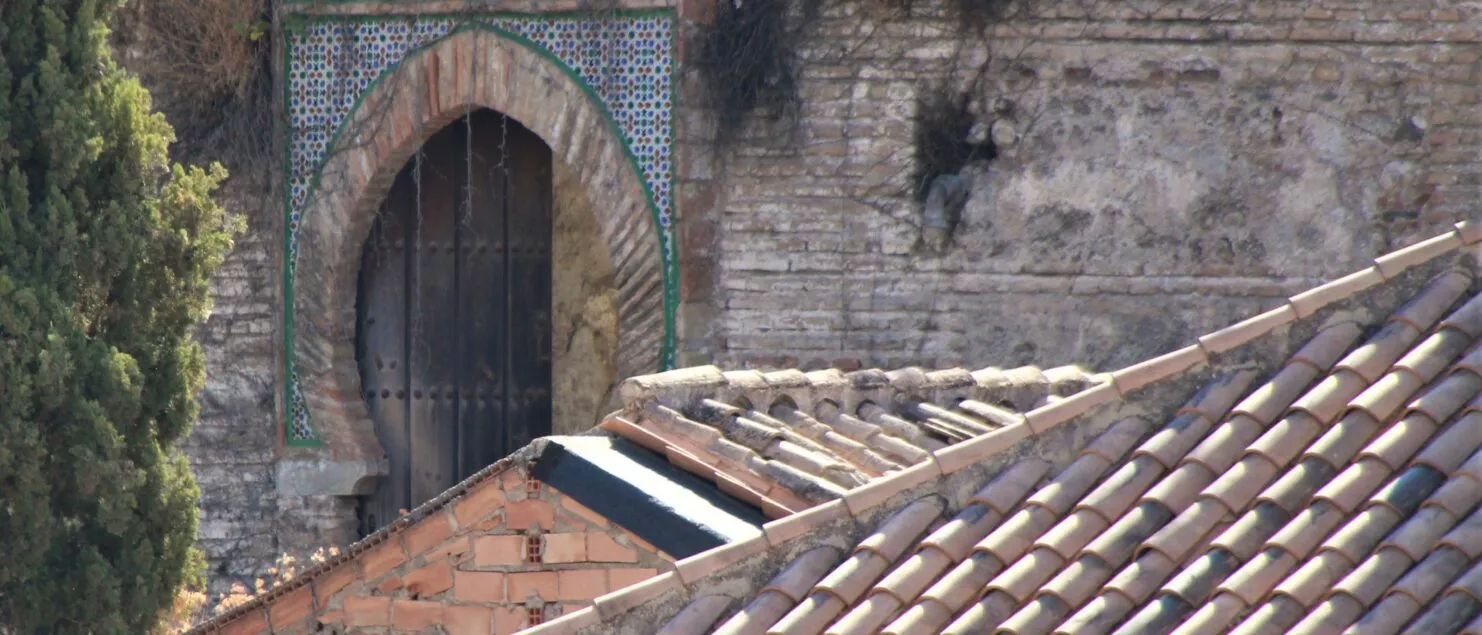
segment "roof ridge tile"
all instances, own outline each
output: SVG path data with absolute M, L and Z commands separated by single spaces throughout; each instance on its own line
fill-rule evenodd
M 755 555 L 766 553 L 768 546 L 765 534 L 759 532 L 752 537 L 719 546 L 680 560 L 674 563 L 674 569 L 685 586 L 691 585 L 710 574 L 734 565 Z
M 930 460 L 913 466 L 879 479 L 876 479 L 844 492 L 842 498 L 851 515 L 858 517 L 883 504 L 896 495 L 921 485 L 935 480 L 944 474 L 934 457 Z
M 1224 328 L 1197 338 L 1198 345 L 1206 351 L 1207 355 L 1212 356 L 1227 352 L 1297 320 L 1297 314 L 1293 307 L 1288 303 L 1246 319 Z
M 1385 280 L 1390 280 L 1405 270 L 1424 263 L 1465 244 L 1458 231 L 1453 230 L 1375 258 L 1374 262 Z
M 1116 400 L 1120 394 L 1113 383 L 1104 383 L 1058 401 L 1036 408 L 1025 413 L 1025 423 L 1034 434 L 1041 434 L 1053 427 L 1076 418 L 1094 408 Z
M 777 547 L 824 524 L 852 516 L 842 500 L 834 500 L 785 517 L 765 523 L 762 528 L 769 545 Z
M 1154 358 L 1128 366 L 1112 373 L 1112 382 L 1118 394 L 1124 397 L 1133 392 L 1147 385 L 1170 376 L 1178 374 L 1209 362 L 1209 353 L 1199 345 L 1194 344 Z
M 1386 280 L 1376 265 L 1352 273 L 1289 297 L 1288 302 L 1295 312 L 1298 319 L 1303 319 L 1313 314 L 1322 308 L 1334 302 L 1340 301 L 1382 283 Z
M 1001 428 L 934 452 L 930 456 L 938 465 L 943 474 L 950 475 L 970 465 L 976 464 L 991 456 L 997 455 L 1020 442 L 1033 436 L 1033 432 L 1027 423 L 1020 423 Z
M 595 598 L 593 607 L 604 623 L 668 592 L 676 589 L 683 591 L 684 585 L 677 574 L 672 571 L 667 571 L 639 582 Z
M 1482 222 L 1472 219 L 1468 219 L 1453 224 L 1454 230 L 1465 245 L 1470 245 L 1482 241 Z

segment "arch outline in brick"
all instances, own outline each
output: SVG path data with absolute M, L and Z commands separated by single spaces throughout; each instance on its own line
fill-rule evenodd
M 622 375 L 642 374 L 667 363 L 673 343 L 675 310 L 674 261 L 665 257 L 659 209 L 631 149 L 603 100 L 566 64 L 538 44 L 496 26 L 471 21 L 408 53 L 367 86 L 330 139 L 330 149 L 314 175 L 295 231 L 286 231 L 285 310 L 286 433 L 290 445 L 328 445 L 330 460 L 354 473 L 317 486 L 291 487 L 326 494 L 354 494 L 368 488 L 382 452 L 364 402 L 354 350 L 356 283 L 362 250 L 378 205 L 398 171 L 428 137 L 473 109 L 486 108 L 508 115 L 540 136 L 552 148 L 553 160 L 567 162 L 593 201 L 601 236 L 613 263 L 619 303 L 618 372 Z M 312 413 L 317 440 L 293 439 L 294 402 L 301 399 L 301 407 Z

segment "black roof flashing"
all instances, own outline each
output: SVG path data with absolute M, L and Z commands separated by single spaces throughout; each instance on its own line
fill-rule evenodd
M 546 437 L 546 443 L 529 468 L 531 476 L 551 486 L 677 559 L 759 534 L 767 519 L 761 511 L 722 492 L 716 484 L 674 466 L 667 459 L 624 438 L 597 436 Z

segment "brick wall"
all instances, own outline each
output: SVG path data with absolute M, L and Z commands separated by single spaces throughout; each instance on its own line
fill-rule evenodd
M 940 3 L 916 2 L 914 17 L 888 16 L 883 2 L 830 2 L 800 49 L 803 110 L 791 144 L 780 127 L 752 120 L 742 141 L 718 155 L 708 151 L 712 122 L 700 105 L 700 77 L 682 68 L 679 119 L 685 363 L 717 362 L 727 367 L 1080 364 L 1104 370 L 1176 348 L 1310 286 L 1468 215 L 1479 199 L 1478 8 L 1460 2 L 1160 2 L 1144 13 L 1135 4 L 1044 1 L 1014 3 L 1013 17 L 993 25 L 985 36 L 963 36 L 957 15 Z M 945 77 L 956 91 L 989 59 L 976 110 L 1001 142 L 997 160 L 971 168 L 972 194 L 950 246 L 941 254 L 919 248 L 920 211 L 907 194 L 914 101 Z M 960 48 L 963 73 L 949 69 Z
M 428 632 L 504 634 L 591 604 L 594 598 L 673 568 L 670 557 L 546 484 L 526 479 L 519 467 L 512 467 L 507 473 L 475 486 L 471 491 L 408 528 L 335 567 L 312 576 L 307 585 L 289 591 L 224 626 L 229 633 L 308 633 L 326 629 L 330 632 Z

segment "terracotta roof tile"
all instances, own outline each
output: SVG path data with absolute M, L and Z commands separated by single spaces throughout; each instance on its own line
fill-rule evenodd
M 908 635 L 925 632 L 939 632 L 951 620 L 953 612 L 940 603 L 932 602 L 924 602 L 912 606 L 902 613 L 900 617 L 880 631 L 884 635 Z
M 826 593 L 815 593 L 802 601 L 773 626 L 766 631 L 769 635 L 810 635 L 821 633 L 835 617 L 848 606 L 836 596 Z
M 690 603 L 678 614 L 657 631 L 654 635 L 696 635 L 709 632 L 717 620 L 733 602 L 732 598 L 716 595 L 711 595 L 698 598 Z
M 1482 445 L 1482 412 L 1467 410 L 1455 424 L 1444 430 L 1437 437 L 1438 442 L 1431 443 L 1414 458 L 1415 463 L 1432 467 L 1443 472 L 1448 472 L 1458 469 L 1472 449 Z
M 1279 465 L 1264 455 L 1253 453 L 1247 455 L 1234 465 L 1205 490 L 1204 495 L 1218 500 L 1232 511 L 1242 509 L 1258 495 L 1261 490 L 1279 471 Z M 1301 416 L 1303 420 L 1311 421 L 1310 417 Z
M 846 492 L 931 459 L 930 453 L 1026 422 L 1023 411 L 1039 407 L 1058 396 L 1057 408 L 1071 416 L 1087 405 L 1070 396 L 1102 386 L 1107 399 L 1117 398 L 1109 377 L 1096 377 L 1069 365 L 1042 372 L 1039 368 L 924 371 L 920 369 L 802 372 L 721 371 L 713 367 L 683 369 L 628 379 L 620 387 L 625 406 L 600 427 L 665 454 L 682 449 L 675 464 L 719 483 L 726 476 L 745 485 L 740 497 L 760 499 L 780 509 L 792 510 L 843 497 Z M 984 454 L 1002 449 L 988 444 L 973 447 Z M 1042 408 L 1041 421 L 1056 408 Z
M 1114 572 L 1104 561 L 1094 556 L 1085 556 L 1077 559 L 1043 587 L 1039 593 L 1053 595 L 1065 602 L 1068 606 L 1075 607 L 1081 606 L 1098 591 Z
M 1236 463 L 1241 457 L 1241 452 L 1265 430 L 1265 424 L 1247 414 L 1237 414 L 1218 426 L 1197 446 L 1186 457 L 1186 461 L 1195 462 L 1203 466 L 1213 474 L 1223 473 Z
M 1392 593 L 1381 600 L 1347 630 L 1357 634 L 1387 634 L 1397 633 L 1423 607 L 1412 598 L 1404 594 Z M 1297 620 L 1292 620 L 1293 625 Z
M 1270 545 L 1281 549 L 1299 559 L 1304 559 L 1318 547 L 1324 537 L 1330 534 L 1344 519 L 1346 515 L 1327 501 L 1317 501 L 1297 514 L 1268 541 Z
M 1090 490 L 1113 463 L 1097 454 L 1083 454 L 1061 472 L 1044 487 L 1029 496 L 1025 504 L 1047 510 L 1053 516 L 1059 516 L 1066 513 Z
M 852 633 L 873 632 L 883 625 L 886 620 L 897 612 L 902 604 L 899 600 L 890 594 L 881 593 L 870 595 L 832 625 L 825 633 L 843 635 Z
M 793 386 L 794 412 L 752 403 L 742 411 L 765 412 L 879 484 L 860 484 L 848 490 L 889 489 L 892 511 L 871 527 L 848 526 L 854 552 L 795 596 L 764 589 L 734 618 L 775 633 L 1205 633 L 1457 631 L 1482 613 L 1482 351 L 1482 296 L 1463 298 L 1473 281 L 1463 272 L 1446 272 L 1410 289 L 1410 300 L 1376 323 L 1339 322 L 1318 330 L 1301 321 L 1290 332 L 1313 334 L 1283 363 L 1261 365 L 1265 372 L 1217 373 L 1224 361 L 1208 358 L 1362 291 L 1414 284 L 1401 269 L 1464 243 L 1459 231 L 1376 261 L 1376 266 L 1293 298 L 1286 306 L 1200 340 L 1200 344 L 1110 374 L 1112 381 L 1056 402 L 1045 373 L 1021 373 L 1020 389 L 1039 395 L 1030 405 L 982 395 L 1013 373 L 942 374 L 934 389 L 923 372 L 845 374 L 832 410 L 811 405 L 810 387 Z M 890 471 L 885 452 L 871 470 L 819 441 L 821 432 L 845 436 L 874 451 L 868 437 L 894 438 L 924 452 L 911 470 Z M 1141 388 L 1208 363 L 1215 378 L 1180 407 L 1102 407 L 1149 398 Z M 1072 426 L 1069 452 L 1036 456 L 1023 448 L 1057 439 L 1062 426 Z M 775 531 L 774 549 L 821 525 L 805 516 L 794 531 Z M 979 463 L 999 478 L 963 484 Z M 970 399 L 965 406 L 933 399 L 941 393 Z M 940 499 L 922 491 L 945 481 Z M 693 416 L 693 404 L 663 402 Z M 1466 234 L 1482 241 L 1482 231 L 1467 223 Z M 844 505 L 859 524 L 864 510 Z
M 1054 633 L 1061 634 L 1082 634 L 1109 633 L 1134 606 L 1131 600 L 1119 594 L 1106 594 L 1091 600 L 1087 605 L 1067 619 Z
M 1469 596 L 1462 594 L 1449 594 L 1437 600 L 1409 625 L 1403 633 L 1429 634 L 1455 632 L 1478 612 L 1477 602 Z
M 1274 592 L 1290 598 L 1306 608 L 1315 605 L 1330 588 L 1353 566 L 1342 554 L 1335 551 L 1320 551 L 1277 586 Z
M 1359 454 L 1359 458 L 1372 458 L 1380 461 L 1393 470 L 1402 467 L 1438 429 L 1435 419 L 1423 413 L 1415 413 L 1401 419 L 1382 433 Z
M 1155 501 L 1172 510 L 1182 511 L 1195 503 L 1201 490 L 1214 480 L 1213 472 L 1200 463 L 1186 462 L 1156 484 L 1142 497 L 1142 501 Z
M 1035 545 L 1050 549 L 1065 560 L 1070 560 L 1096 536 L 1107 529 L 1110 525 L 1105 516 L 1091 509 L 1079 509 L 1046 533 Z
M 1333 301 L 1353 295 L 1353 294 L 1384 282 L 1385 278 L 1377 267 L 1370 267 L 1290 297 L 1289 301 L 1299 318 L 1305 318 Z
M 1049 464 L 1040 460 L 1030 459 L 1016 463 L 971 497 L 970 502 L 981 502 L 1001 514 L 1006 515 L 1023 500 L 1030 489 L 1041 480 L 1050 468 Z
M 911 556 L 876 585 L 873 595 L 888 597 L 894 604 L 890 612 L 870 619 L 871 628 L 882 625 L 885 620 L 903 605 L 916 599 L 923 590 L 954 562 L 951 557 L 944 552 L 934 548 L 924 548 Z
M 991 592 L 961 615 L 940 632 L 956 635 L 987 632 L 1004 621 L 1013 611 L 1017 604 L 1013 597 L 1003 592 Z
M 1192 552 L 1197 545 L 1212 533 L 1221 520 L 1230 518 L 1230 513 L 1227 507 L 1213 499 L 1202 499 L 1195 502 L 1184 512 L 1144 542 L 1146 548 L 1155 549 L 1174 560 L 1181 561 Z
M 1049 580 L 1052 575 L 1066 564 L 1066 559 L 1049 548 L 1037 547 L 1019 559 L 987 585 L 985 593 L 1000 591 L 1013 597 L 1016 602 L 1021 603 L 1030 598 L 1039 587 Z
M 848 558 L 815 586 L 814 593 L 826 593 L 842 600 L 845 606 L 850 605 L 862 597 L 877 578 L 884 574 L 891 562 L 872 551 L 857 551 Z
M 975 552 L 957 566 L 947 571 L 937 582 L 922 593 L 917 605 L 930 604 L 943 608 L 950 615 L 968 604 L 993 577 L 1004 568 L 1004 563 L 989 551 Z
M 1108 476 L 1076 505 L 1077 510 L 1089 509 L 1094 511 L 1104 519 L 1114 519 L 1119 517 L 1138 500 L 1143 493 L 1166 472 L 1166 468 L 1150 455 L 1142 454 L 1136 456 Z
M 975 551 L 983 551 L 991 554 L 1002 563 L 1010 564 L 1029 551 L 1037 537 L 1054 525 L 1056 513 L 1042 506 L 1026 506 L 1010 518 L 975 547 Z

